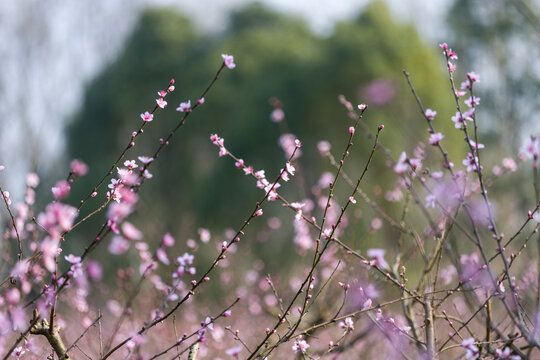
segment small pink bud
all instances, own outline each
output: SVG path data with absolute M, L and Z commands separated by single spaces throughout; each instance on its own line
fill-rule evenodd
M 94 191 L 91 195 L 91 197 L 93 197 L 97 196 L 97 192 Z
M 210 277 L 207 276 L 203 278 L 203 282 L 204 281 L 206 282 L 210 280 Z
M 379 125 L 378 129 L 380 130 L 384 129 L 384 125 L 382 124 L 380 125 Z
M 355 129 L 352 125 L 350 128 L 349 126 L 349 132 L 352 136 L 355 132 Z
M 191 285 L 195 286 L 197 283 L 197 281 L 196 280 L 192 280 L 191 283 Z
M 364 110 L 368 107 L 367 106 L 366 104 L 359 104 L 358 107 L 358 109 L 363 111 Z

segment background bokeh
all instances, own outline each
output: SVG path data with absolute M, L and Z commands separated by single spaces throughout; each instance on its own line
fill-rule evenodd
M 425 106 L 437 110 L 436 127 L 445 134 L 444 146 L 456 160 L 463 158 L 464 144 L 450 119 L 455 110 L 439 42 L 447 41 L 459 54 L 457 77 L 463 79 L 469 70 L 482 75 L 475 92 L 483 99 L 478 110 L 480 140 L 489 151 L 482 160 L 491 179 L 491 168 L 507 156 L 515 158 L 523 139 L 540 130 L 537 95 L 540 80 L 538 3 L 522 1 L 380 1 L 309 2 L 305 1 L 205 1 L 203 6 L 194 2 L 116 0 L 72 3 L 25 1 L 4 3 L 0 8 L 0 76 L 0 105 L 5 114 L 0 119 L 0 163 L 6 166 L 0 181 L 16 200 L 23 196 L 25 173 L 33 170 L 42 177 L 40 204 L 51 201 L 50 186 L 67 175 L 70 158 L 80 158 L 89 165 L 90 173 L 75 182 L 69 200 L 76 205 L 103 176 L 141 122 L 139 114 L 153 109 L 158 89 L 165 89 L 171 77 L 176 79 L 176 90 L 166 98 L 170 105 L 156 115 L 127 157 L 150 156 L 181 117 L 174 109 L 182 100 L 195 102 L 221 64 L 221 54 L 234 54 L 237 68 L 225 71 L 197 110 L 150 169 L 155 176 L 142 187 L 136 213 L 128 220 L 143 231 L 145 242 L 157 246 L 167 231 L 177 239 L 177 248 L 197 252 L 197 265 L 203 267 L 214 259 L 216 244 L 228 239 L 230 230 L 239 228 L 261 195 L 253 180 L 234 167 L 232 160 L 218 157 L 216 148 L 209 140 L 210 133 L 222 136 L 228 149 L 257 170 L 264 169 L 269 179 L 275 178 L 286 160 L 279 139 L 289 133 L 303 141 L 302 155 L 298 158 L 298 176 L 280 190 L 290 201 L 316 201 L 321 192 L 320 177 L 333 168 L 317 149 L 318 141 L 328 140 L 336 157 L 342 155 L 351 122 L 337 96 L 343 94 L 354 104 L 369 103 L 366 122 L 373 131 L 382 123 L 386 127 L 381 139 L 395 161 L 403 150 L 410 154 L 427 144 L 426 125 L 401 71 L 407 70 Z M 239 247 L 234 269 L 220 268 L 220 282 L 210 283 L 210 295 L 222 294 L 234 287 L 239 294 L 266 273 L 276 274 L 276 281 L 290 281 L 287 271 L 300 273 L 298 259 L 303 254 L 293 242 L 295 235 L 293 216 L 276 203 L 267 205 L 264 218 L 254 220 L 246 235 L 247 246 Z M 396 235 L 395 229 L 374 227 L 379 216 L 369 204 L 362 204 L 347 217 L 349 243 L 357 249 L 380 247 L 392 249 Z M 496 208 L 497 217 L 512 228 L 517 211 L 531 207 L 529 171 L 525 170 L 491 182 L 494 198 L 505 205 Z M 390 161 L 378 152 L 361 189 L 393 218 L 398 218 L 403 206 L 386 200 L 397 185 Z M 98 215 L 78 228 L 64 245 L 65 253 L 79 253 L 93 239 L 105 216 Z M 139 258 L 133 248 L 124 256 L 112 257 L 106 244 L 92 254 L 92 258 L 101 261 L 105 273 L 137 266 Z M 372 143 L 360 134 L 345 169 L 354 179 L 362 170 Z M 440 159 L 427 151 L 425 166 L 440 171 Z M 282 107 L 286 120 L 278 124 L 269 118 L 275 107 Z M 100 205 L 104 190 L 83 211 L 82 217 Z M 407 223 L 422 230 L 427 225 L 412 215 Z M 212 242 L 201 240 L 201 228 L 211 232 Z M 466 253 L 473 247 L 460 244 L 455 253 Z M 415 277 L 415 263 L 403 260 Z M 335 198 L 345 199 L 346 189 Z M 6 214 L 1 213 L 0 220 L 7 222 Z

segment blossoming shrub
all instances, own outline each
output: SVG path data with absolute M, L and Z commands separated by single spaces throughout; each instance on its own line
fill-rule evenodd
M 425 108 L 408 73 L 404 73 L 428 130 L 415 149 L 406 149 L 395 159 L 384 143 L 385 126 L 369 124 L 369 108 L 364 104 L 355 106 L 342 95 L 339 99 L 345 110 L 342 145 L 319 141 L 318 151 L 334 170 L 322 174 L 316 184 L 307 185 L 301 170 L 301 159 L 302 141 L 285 132 L 278 141 L 285 155 L 281 169 L 257 169 L 252 164 L 253 154 L 235 154 L 217 133 L 208 136 L 217 149 L 218 156 L 238 169 L 238 176 L 248 176 L 261 191 L 259 200 L 238 217 L 242 224 L 217 235 L 199 227 L 198 239 L 180 240 L 165 232 L 157 245 L 144 239 L 145 229 L 130 221 L 146 183 L 152 181 L 152 166 L 172 142 L 175 135 L 206 98 L 223 70 L 237 67 L 232 56 L 223 54 L 221 67 L 197 100 L 183 100 L 176 109 L 181 117 L 152 154 L 136 154 L 136 142 L 143 141 L 144 130 L 158 119 L 175 89 L 174 79 L 161 91 L 151 111 L 142 109 L 140 126 L 129 135 L 124 149 L 101 179 L 75 207 L 66 203 L 72 186 L 89 171 L 82 160 L 72 160 L 70 173 L 52 188 L 53 200 L 41 210 L 35 209 L 35 193 L 40 177 L 29 173 L 24 201 L 13 204 L 8 192 L 1 188 L 8 221 L 2 244 L 0 303 L 0 353 L 5 358 L 119 358 L 142 359 L 169 358 L 259 359 L 274 358 L 454 358 L 531 359 L 540 357 L 538 329 L 538 285 L 535 252 L 528 250 L 540 226 L 537 137 L 527 140 L 517 158 L 506 157 L 489 172 L 482 164 L 484 145 L 480 144 L 476 111 L 481 101 L 473 92 L 481 77 L 470 71 L 458 88 L 454 79 L 457 54 L 441 43 L 457 112 L 451 119 L 441 119 L 436 110 Z M 290 251 L 297 260 L 289 272 L 266 272 L 264 258 L 247 265 L 243 260 L 253 241 L 268 239 L 269 233 L 283 226 L 281 220 L 264 213 L 269 202 L 280 203 L 292 223 Z M 497 179 L 527 164 L 532 159 L 534 193 L 529 211 L 512 218 L 499 217 L 489 189 Z M 396 187 L 374 197 L 363 188 L 372 161 L 379 161 L 384 157 Z M 102 224 L 80 252 L 67 254 L 62 250 L 73 234 L 91 218 L 103 218 Z M 468 150 L 466 154 L 449 154 L 445 149 L 445 135 L 439 131 L 439 123 L 452 120 L 463 136 Z M 287 120 L 280 101 L 274 100 L 270 119 L 278 124 Z M 209 266 L 198 263 L 204 244 L 216 245 Z M 358 234 L 354 226 L 366 211 L 374 214 L 364 234 Z M 352 153 L 354 140 L 370 142 L 371 151 L 358 157 Z M 218 283 L 223 293 L 220 299 L 209 299 L 205 289 Z M 264 229 L 253 235 L 248 232 L 251 222 L 266 221 Z M 92 258 L 95 248 L 107 248 L 110 258 Z M 104 273 L 104 262 L 120 263 L 116 273 Z M 352 161 L 362 164 L 360 173 L 346 165 Z M 388 211 L 387 202 L 395 203 L 398 213 Z M 281 190 L 297 186 L 301 191 L 289 193 Z

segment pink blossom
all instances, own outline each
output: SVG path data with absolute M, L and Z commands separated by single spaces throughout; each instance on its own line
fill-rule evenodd
M 153 173 L 152 175 L 147 169 L 145 169 L 142 176 L 146 179 L 150 179 L 153 177 Z
M 24 353 L 25 355 L 26 350 L 23 346 L 17 346 L 13 351 L 11 355 L 17 358 L 18 360 Z
M 467 166 L 467 172 L 476 171 L 477 171 L 477 167 L 478 157 L 476 156 L 473 157 L 471 153 L 467 153 L 467 158 L 462 161 L 463 165 Z
M 70 254 L 64 257 L 66 261 L 68 261 L 71 265 L 76 264 L 81 262 L 81 257 L 73 255 L 74 254 Z
M 192 255 L 186 252 L 181 256 L 177 258 L 177 261 L 180 265 L 185 267 L 192 264 L 194 260 L 194 255 Z
M 465 358 L 468 359 L 477 359 L 479 356 L 479 351 L 478 347 L 474 345 L 475 340 L 472 337 L 467 339 L 463 340 L 461 345 L 466 349 L 466 353 Z
M 287 159 L 291 157 L 295 149 L 295 148 L 299 146 L 296 144 L 296 137 L 292 134 L 284 134 L 279 137 L 279 138 L 278 142 L 281 147 L 283 150 Z M 300 150 L 296 150 L 295 154 L 295 158 L 297 158 L 301 156 L 301 152 Z
M 296 175 L 295 174 L 295 170 L 296 170 L 294 166 L 289 162 L 287 162 L 286 165 L 286 171 L 292 176 Z
M 472 82 L 480 82 L 480 76 L 473 72 L 468 72 L 467 75 L 468 79 Z
M 477 143 L 473 140 L 469 140 L 469 142 L 472 148 L 476 150 L 481 149 L 483 149 L 485 147 L 484 144 Z
M 525 141 L 520 149 L 519 156 L 523 159 L 539 158 L 538 140 L 538 137 L 534 136 L 532 136 Z
M 292 349 L 296 354 L 299 350 L 302 354 L 305 354 L 307 350 L 310 346 L 305 340 L 297 340 L 293 346 L 292 345 Z
M 88 166 L 82 161 L 78 159 L 73 159 L 70 164 L 71 173 L 74 175 L 79 176 L 83 176 L 87 174 L 88 170 Z
M 434 194 L 428 194 L 425 199 L 426 203 L 425 205 L 426 209 L 428 207 L 434 208 L 435 207 L 436 197 Z
M 176 108 L 176 111 L 182 112 L 189 111 L 191 107 L 191 103 L 189 99 L 187 102 L 182 102 L 178 105 L 180 106 Z
M 517 165 L 513 158 L 504 158 L 502 161 L 502 163 L 503 167 L 513 172 L 517 171 Z
M 475 108 L 471 108 L 469 109 L 463 113 L 463 115 L 464 119 L 469 121 L 473 121 L 473 117 L 475 113 Z
M 12 202 L 10 198 L 10 194 L 9 191 L 3 191 L 2 194 L 2 196 L 7 204 L 10 205 L 12 204 Z
M 261 209 L 259 209 L 255 211 L 254 215 L 255 217 L 260 216 L 264 215 L 263 214 L 263 210 Z
M 350 128 L 349 126 L 349 133 L 352 135 L 354 135 L 355 131 L 355 129 L 352 125 Z
M 436 171 L 438 172 L 433 172 L 431 175 L 433 179 L 438 180 L 442 178 L 443 178 L 444 174 L 442 171 Z
M 438 133 L 431 134 L 429 140 L 430 145 L 434 145 L 432 146 L 438 145 L 440 141 L 444 138 L 444 135 L 442 133 L 438 132 Z
M 167 247 L 171 247 L 174 246 L 175 242 L 175 240 L 173 237 L 170 233 L 166 233 L 163 237 L 162 244 Z
M 407 156 L 405 152 L 402 152 L 397 162 L 394 166 L 393 168 L 394 170 L 397 174 L 401 174 L 408 170 L 409 167 L 406 160 L 407 160 Z
M 328 141 L 324 140 L 317 142 L 317 147 L 321 156 L 328 156 L 330 152 L 331 146 L 331 145 Z
M 365 310 L 371 308 L 372 304 L 372 300 L 369 298 L 363 303 L 362 308 L 362 310 Z
M 110 253 L 116 255 L 120 255 L 126 252 L 129 248 L 129 243 L 126 239 L 121 236 L 114 236 L 112 239 L 108 249 Z
M 170 263 L 166 253 L 164 249 L 160 247 L 156 251 L 156 255 L 157 259 L 161 261 L 163 264 L 168 265 Z
M 351 317 L 348 317 L 344 319 L 344 321 L 339 323 L 338 326 L 341 328 L 347 330 L 345 331 L 350 331 L 354 330 L 354 322 Z
M 137 167 L 138 167 L 138 166 L 135 160 L 127 160 L 124 162 L 124 166 L 125 166 L 129 169 L 133 169 Z
M 207 243 L 210 241 L 211 237 L 211 233 L 209 229 L 203 228 L 199 228 L 198 231 L 200 238 L 200 239 L 203 243 Z
M 231 55 L 223 54 L 220 56 L 222 56 L 224 63 L 225 66 L 230 69 L 234 69 L 236 66 L 236 64 L 234 62 L 234 57 Z
M 46 268 L 49 272 L 54 272 L 56 268 L 56 264 L 55 259 L 58 254 L 59 244 L 59 238 L 53 238 L 48 236 L 41 242 L 40 249 L 42 253 L 43 261 Z
M 141 156 L 138 157 L 139 161 L 141 161 L 142 164 L 147 165 L 151 163 L 154 159 L 153 157 Z
M 239 160 L 235 162 L 235 167 L 239 168 L 243 168 L 245 167 L 244 162 L 244 160 L 243 159 L 239 159 Z
M 472 96 L 470 97 L 463 102 L 469 107 L 472 108 L 480 104 L 480 98 L 475 96 Z
M 35 188 L 39 185 L 40 180 L 38 175 L 35 173 L 30 173 L 27 175 L 26 182 L 28 187 Z
M 465 125 L 463 118 L 460 113 L 461 112 L 456 112 L 454 116 L 452 116 L 452 120 L 455 124 L 455 128 L 458 129 L 463 129 Z
M 20 292 L 18 288 L 12 288 L 8 290 L 7 290 L 5 294 L 5 298 L 9 304 L 16 304 L 20 301 L 21 297 Z
M 205 99 L 206 98 L 202 97 L 197 100 L 197 104 L 201 105 L 204 104 L 205 100 Z
M 100 263 L 96 261 L 89 261 L 87 264 L 87 268 L 88 274 L 92 279 L 96 281 L 100 281 L 102 277 L 102 273 L 103 271 L 102 267 Z
M 167 92 L 163 90 L 159 90 L 157 93 L 159 97 L 164 98 L 167 94 Z
M 461 81 L 460 87 L 462 90 L 469 89 L 471 86 L 471 84 L 469 80 L 467 79 L 466 81 L 462 82 Z
M 24 331 L 28 326 L 28 321 L 26 317 L 26 313 L 23 307 L 22 306 L 18 306 L 10 309 L 10 313 L 11 317 L 13 330 L 17 331 Z
M 110 204 L 108 209 L 107 216 L 108 219 L 111 219 L 117 222 L 122 220 L 132 213 L 134 209 L 133 210 L 133 205 L 128 202 L 124 201 L 120 202 L 122 203 L 117 203 L 117 202 Z
M 61 200 L 65 198 L 69 195 L 71 188 L 69 184 L 66 180 L 61 180 L 56 183 L 54 187 L 50 188 L 56 200 Z
M 276 108 L 271 112 L 270 117 L 270 119 L 274 122 L 278 123 L 283 121 L 285 117 L 284 111 L 280 108 Z
M 159 107 L 163 109 L 164 108 L 167 106 L 167 100 L 166 102 L 163 98 L 159 98 L 155 100 L 157 101 L 156 102 L 158 106 Z M 146 121 L 152 121 L 150 120 L 145 120 Z M 152 118 L 153 120 L 153 115 Z M 144 121 L 144 117 L 143 119 Z
M 143 121 L 148 122 L 152 121 L 154 117 L 155 116 L 147 111 L 145 113 L 141 113 L 140 116 L 141 117 Z M 161 98 L 157 100 L 159 106 L 163 108 L 166 104 L 166 101 L 164 106 L 159 105 L 160 104 L 158 100 L 162 100 Z
M 453 63 L 449 61 L 448 62 L 448 68 L 450 72 L 454 72 L 456 68 L 456 65 Z
M 431 119 L 432 119 L 437 115 L 437 111 L 435 111 L 431 109 L 426 109 L 425 114 L 426 118 Z
M 386 250 L 385 249 L 377 248 L 370 248 L 372 249 L 368 249 L 366 253 L 368 257 L 374 258 L 375 259 L 370 262 L 370 265 L 373 265 L 378 266 L 382 268 L 388 268 L 388 263 L 385 261 L 384 256 L 386 252 Z
M 59 235 L 62 232 L 70 230 L 74 220 L 78 214 L 78 210 L 71 206 L 57 202 L 53 202 L 46 206 L 45 212 L 38 214 L 38 223 L 49 232 L 53 236 Z
M 248 166 L 248 167 L 243 168 L 243 170 L 245 174 L 246 175 L 253 174 L 254 170 L 252 166 Z
M 121 226 L 122 232 L 126 239 L 133 240 L 141 240 L 144 234 L 131 223 L 127 221 L 124 221 Z
M 320 177 L 318 182 L 318 186 L 322 189 L 324 189 L 328 188 L 333 181 L 334 179 L 334 175 L 330 172 L 324 172 Z
M 362 111 L 366 109 L 367 107 L 367 105 L 365 104 L 359 104 L 358 107 L 358 109 Z

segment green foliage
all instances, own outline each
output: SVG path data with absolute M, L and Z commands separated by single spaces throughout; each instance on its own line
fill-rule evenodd
M 164 111 L 160 111 L 128 156 L 131 160 L 140 155 L 150 156 L 158 145 L 156 139 L 166 136 L 180 118 L 174 109 L 180 101 L 195 101 L 219 66 L 222 53 L 233 54 L 238 68 L 224 73 L 207 97 L 206 103 L 192 115 L 151 169 L 156 176 L 142 188 L 137 217 L 145 220 L 145 236 L 159 238 L 168 230 L 181 240 L 196 236 L 197 227 L 207 227 L 219 231 L 227 227 L 237 228 L 263 193 L 254 187 L 254 181 L 235 169 L 230 159 L 218 159 L 216 147 L 207 139 L 212 132 L 225 138 L 225 146 L 256 169 L 265 168 L 269 179 L 274 178 L 284 163 L 283 151 L 276 145 L 281 128 L 269 120 L 271 109 L 269 99 L 274 96 L 283 101 L 288 131 L 300 138 L 305 146 L 301 160 L 307 188 L 288 193 L 295 202 L 309 195 L 311 185 L 329 165 L 319 158 L 315 143 L 323 139 L 331 141 L 336 157 L 344 147 L 350 122 L 337 98 L 342 93 L 354 104 L 370 103 L 365 120 L 374 131 L 380 123 L 387 125 L 382 140 L 397 158 L 403 149 L 411 154 L 421 133 L 427 143 L 426 125 L 402 75 L 402 69 L 407 69 L 426 106 L 437 110 L 436 127 L 447 135 L 445 140 L 448 150 L 456 149 L 459 137 L 449 118 L 453 108 L 442 55 L 438 54 L 435 43 L 427 47 L 412 27 L 395 23 L 382 3 L 372 3 L 355 21 L 339 23 L 331 36 L 324 38 L 315 36 L 301 20 L 275 13 L 256 3 L 232 15 L 228 30 L 222 34 L 203 36 L 195 31 L 187 18 L 169 9 L 146 11 L 121 57 L 89 85 L 83 107 L 73 122 L 69 133 L 71 155 L 87 161 L 92 173 L 73 190 L 93 186 L 129 139 L 130 135 L 140 124 L 139 114 L 154 107 L 157 89 L 164 89 L 172 77 L 176 78 L 176 91 L 165 99 L 170 103 Z M 285 227 L 279 238 L 273 234 L 267 243 L 252 247 L 253 252 L 271 252 L 282 260 L 292 257 L 292 218 L 281 214 Z M 365 186 L 369 194 L 376 185 L 385 191 L 393 187 L 391 170 L 384 165 L 385 160 L 380 155 L 370 174 L 371 182 Z M 377 106 L 366 99 L 365 85 L 381 80 L 395 92 L 390 100 Z M 366 157 L 371 144 L 361 134 L 353 149 Z M 348 164 L 351 175 L 356 177 L 364 163 Z M 272 203 L 264 213 L 273 214 L 280 206 Z M 264 222 L 255 225 L 264 228 Z M 286 183 L 285 188 L 295 187 Z

